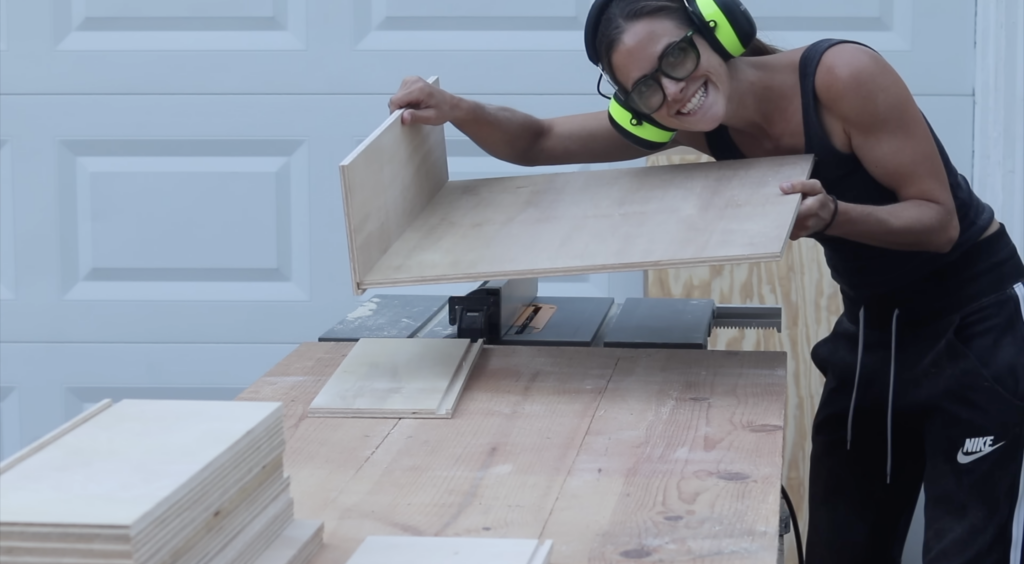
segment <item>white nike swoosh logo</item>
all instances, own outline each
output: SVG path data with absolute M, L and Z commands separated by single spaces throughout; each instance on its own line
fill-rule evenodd
M 1004 442 L 993 446 L 986 450 L 976 453 L 969 455 L 965 455 L 962 450 L 958 452 L 957 461 L 962 464 L 965 464 L 974 460 L 991 452 L 1006 442 Z

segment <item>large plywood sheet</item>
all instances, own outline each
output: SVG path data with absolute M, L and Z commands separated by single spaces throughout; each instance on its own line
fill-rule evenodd
M 800 202 L 800 195 L 782 195 L 778 186 L 786 181 L 808 178 L 813 160 L 811 155 L 787 156 L 685 166 L 644 167 L 451 181 L 441 164 L 446 154 L 442 126 L 403 126 L 397 111 L 340 165 L 354 293 L 360 294 L 369 288 L 590 273 L 780 260 Z

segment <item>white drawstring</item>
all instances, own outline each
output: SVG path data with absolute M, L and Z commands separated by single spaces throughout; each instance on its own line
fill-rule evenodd
M 852 424 L 855 401 L 859 378 L 863 348 L 864 322 L 864 309 L 862 305 L 859 314 L 859 328 L 858 351 L 854 384 L 848 416 L 847 449 L 850 450 L 852 438 Z
M 891 471 L 891 453 L 892 431 L 892 403 L 894 379 L 895 363 L 896 327 L 899 310 L 897 308 L 894 312 L 892 322 L 892 340 L 891 357 L 890 380 L 888 404 L 887 451 L 887 484 L 889 483 Z

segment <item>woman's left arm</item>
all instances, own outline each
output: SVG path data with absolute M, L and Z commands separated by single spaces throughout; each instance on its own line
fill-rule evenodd
M 897 203 L 882 206 L 862 205 L 840 202 L 834 211 L 832 199 L 821 193 L 822 187 L 815 181 L 795 182 L 781 190 L 804 193 L 805 199 L 796 224 L 791 239 L 811 234 L 825 226 L 835 210 L 835 217 L 826 234 L 889 249 L 947 252 L 959 237 L 959 224 L 948 180 L 938 150 L 927 125 L 909 90 L 894 69 L 878 54 L 859 45 L 843 44 L 830 49 L 821 60 L 816 82 L 821 111 L 841 125 L 849 147 L 874 178 L 894 192 L 898 199 Z

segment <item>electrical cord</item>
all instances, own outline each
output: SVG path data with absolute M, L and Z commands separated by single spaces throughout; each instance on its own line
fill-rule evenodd
M 797 553 L 797 557 L 799 564 L 804 564 L 804 557 L 802 540 L 797 517 L 793 504 L 784 486 L 782 486 L 782 494 L 786 504 L 790 517 L 790 521 L 793 528 Z

